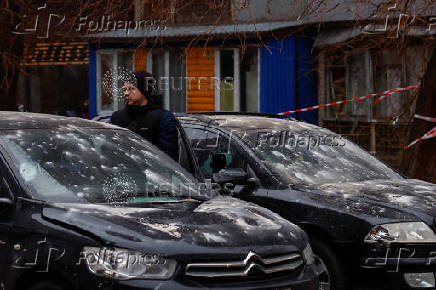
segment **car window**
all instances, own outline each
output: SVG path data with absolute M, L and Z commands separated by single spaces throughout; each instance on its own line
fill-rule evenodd
M 227 167 L 225 168 L 230 168 L 234 169 L 239 168 L 245 170 L 247 169 L 247 165 L 246 161 L 243 157 L 239 148 L 238 145 L 221 132 L 203 127 L 200 128 L 184 127 L 187 135 L 196 157 L 201 170 L 205 177 L 211 179 L 214 172 L 211 166 L 213 155 L 221 153 L 225 155 Z
M 181 132 L 179 130 L 178 135 L 178 155 L 179 153 L 178 159 L 178 163 L 191 174 L 195 174 L 193 165 L 190 159 L 190 157 L 185 143 L 183 140 Z
M 6 198 L 11 199 L 9 198 L 14 198 L 14 192 L 16 191 L 14 187 L 14 184 L 11 183 L 11 177 L 3 162 L 0 161 L 0 198 Z
M 277 124 L 275 128 L 267 129 L 255 129 L 245 130 L 242 139 L 257 155 L 268 168 L 288 184 L 321 184 L 342 182 L 355 182 L 378 179 L 400 179 L 401 176 L 370 154 L 349 140 L 328 130 L 304 124 L 279 120 L 274 120 Z
M 3 176 L 0 176 L 0 198 L 11 198 L 11 193 L 8 184 L 6 180 Z
M 139 196 L 164 193 L 173 196 L 182 196 L 196 193 L 197 180 L 170 157 L 142 138 L 126 130 L 92 129 L 76 129 L 66 128 L 62 130 L 31 129 L 27 130 L 8 130 L 0 134 L 0 140 L 12 159 L 12 165 L 30 189 L 35 198 L 48 201 L 65 202 L 88 202 L 93 203 L 106 202 L 133 201 Z

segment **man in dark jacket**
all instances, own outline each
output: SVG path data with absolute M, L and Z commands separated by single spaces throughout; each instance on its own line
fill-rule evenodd
M 128 81 L 124 85 L 125 92 L 124 93 L 127 101 L 127 105 L 124 109 L 114 112 L 111 118 L 111 123 L 128 129 L 140 135 L 155 145 L 170 156 L 177 161 L 178 152 L 178 134 L 175 116 L 170 112 L 163 109 L 162 97 L 153 94 L 152 82 L 153 78 L 152 75 L 144 71 L 138 71 L 134 73 L 135 79 L 134 84 Z

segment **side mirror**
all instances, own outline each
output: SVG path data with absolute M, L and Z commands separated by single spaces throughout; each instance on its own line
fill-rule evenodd
M 245 196 L 251 195 L 254 192 L 260 187 L 260 185 L 259 181 L 255 178 L 248 178 L 245 185 L 236 185 L 232 191 L 233 196 L 237 197 L 242 198 Z
M 214 173 L 213 176 L 213 181 L 219 184 L 230 183 L 234 185 L 239 184 L 245 184 L 247 180 L 248 176 L 248 175 L 244 170 L 240 169 L 221 169 L 218 173 Z

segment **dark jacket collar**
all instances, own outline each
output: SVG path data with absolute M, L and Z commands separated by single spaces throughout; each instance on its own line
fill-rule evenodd
M 148 104 L 144 106 L 130 105 L 126 105 L 126 109 L 128 114 L 132 117 L 137 116 L 135 115 L 143 114 L 149 111 L 159 109 L 163 109 L 162 95 L 154 95 L 149 98 L 148 103 Z

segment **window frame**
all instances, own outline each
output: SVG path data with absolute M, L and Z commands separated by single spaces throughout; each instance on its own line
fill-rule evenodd
M 153 50 L 148 50 L 146 54 L 147 60 L 147 72 L 151 73 L 155 78 L 157 78 L 153 73 L 153 54 L 157 52 L 163 53 L 164 65 L 164 77 L 168 79 L 168 86 L 172 85 L 171 84 L 170 65 L 170 57 L 171 49 L 157 49 Z M 163 97 L 163 109 L 173 111 L 170 107 L 170 89 L 164 90 Z M 182 49 L 186 59 L 184 68 L 185 72 L 185 77 L 184 81 L 186 81 L 187 71 L 187 54 L 186 49 Z M 185 91 L 185 113 L 188 105 L 188 98 L 187 85 Z M 160 80 L 156 79 L 157 82 L 156 85 L 159 85 L 159 81 Z
M 243 158 L 246 164 L 246 168 L 242 168 L 249 174 L 253 174 L 252 178 L 253 177 L 260 181 L 262 187 L 269 189 L 273 189 L 277 187 L 281 182 L 278 178 L 273 175 L 269 168 L 265 166 L 253 150 L 246 144 L 230 131 L 230 132 L 226 130 L 212 126 L 208 126 L 205 124 L 201 124 L 189 122 L 180 122 L 185 131 L 187 129 L 208 130 L 214 133 L 219 134 L 224 137 L 233 141 L 231 141 L 237 148 L 238 154 L 240 154 Z M 189 138 L 186 133 L 185 133 L 191 148 L 194 157 L 200 171 L 203 175 L 203 173 L 200 168 L 201 167 L 198 160 L 194 149 Z
M 202 171 L 202 165 L 199 161 L 198 157 L 197 156 L 195 144 L 192 143 L 191 140 L 186 132 L 187 129 L 194 130 L 199 130 L 203 132 L 206 131 L 211 133 L 217 135 L 217 146 L 219 138 L 222 133 L 212 128 L 206 126 L 200 125 L 186 124 L 186 126 L 183 126 L 183 128 L 187 137 L 190 146 L 192 150 L 199 167 L 199 169 L 201 173 L 206 179 L 210 179 L 212 177 L 208 177 L 205 172 Z M 202 141 L 207 139 L 201 139 Z M 207 148 L 210 145 L 206 145 Z M 206 150 L 209 151 L 213 151 L 211 150 Z
M 221 51 L 233 51 L 233 59 L 234 89 L 234 106 L 233 111 L 240 112 L 240 52 L 239 48 L 216 48 L 214 54 L 215 55 L 214 74 L 216 79 L 217 77 L 220 82 L 221 80 Z M 221 112 L 221 98 L 220 85 L 217 86 L 215 82 L 215 112 Z M 260 101 L 259 104 L 260 107 Z
M 11 197 L 14 202 L 19 197 L 29 198 L 33 199 L 29 185 L 21 178 L 19 172 L 16 172 L 16 168 L 13 165 L 13 160 L 8 151 L 3 141 L 0 141 L 0 178 L 4 178 L 4 180 L 9 188 Z
M 358 96 L 352 94 L 353 87 L 352 86 L 353 59 L 349 57 L 339 64 L 333 63 L 328 55 L 324 54 L 324 67 L 323 80 L 324 86 L 323 93 L 323 97 L 318 99 L 322 100 L 325 104 L 339 101 L 332 98 L 331 92 L 334 87 L 334 83 L 332 71 L 332 68 L 337 68 L 341 67 L 345 70 L 344 81 L 344 90 L 346 98 L 351 98 L 363 96 L 363 93 Z M 346 114 L 342 116 L 335 116 L 335 108 L 339 108 L 337 106 L 333 107 L 328 107 L 323 114 L 323 121 L 341 120 L 347 121 L 348 120 L 356 120 L 371 122 L 374 118 L 372 99 L 368 99 L 356 103 L 352 102 L 344 104 Z M 367 94 L 373 93 L 373 89 L 374 77 L 373 60 L 376 56 L 370 49 L 354 56 L 354 62 L 357 62 L 357 59 L 362 62 L 364 67 L 362 68 L 364 76 L 364 81 L 366 88 Z M 363 103 L 366 106 L 365 113 L 359 115 L 359 111 L 355 106 Z
M 130 52 L 130 50 L 122 49 L 100 49 L 96 51 L 97 73 L 97 116 L 103 116 L 110 115 L 114 112 L 120 109 L 118 101 L 118 97 L 113 99 L 113 110 L 103 110 L 102 107 L 102 88 L 101 90 L 102 82 L 102 66 L 101 59 L 102 55 L 112 55 L 113 57 L 111 69 L 115 70 L 118 66 L 118 53 L 123 52 Z M 134 71 L 134 55 L 132 52 L 132 66 L 131 70 Z

